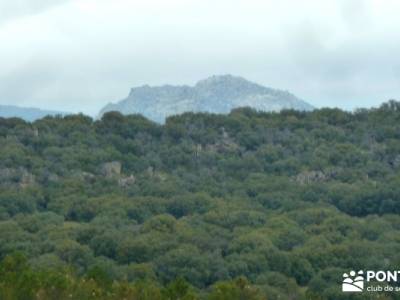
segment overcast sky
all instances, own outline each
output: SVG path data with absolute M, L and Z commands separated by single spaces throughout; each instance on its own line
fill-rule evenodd
M 117 101 L 127 96 L 131 87 L 147 84 L 193 84 L 198 80 L 214 74 L 229 74 L 238 75 L 270 87 L 288 90 L 317 107 L 328 106 L 346 108 L 375 106 L 391 98 L 400 99 L 400 1 L 395 0 L 176 0 L 0 0 L 0 103 L 86 113 L 95 115 L 105 103 Z

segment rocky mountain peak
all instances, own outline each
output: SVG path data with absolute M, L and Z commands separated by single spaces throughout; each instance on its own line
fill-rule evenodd
M 164 122 L 166 117 L 187 112 L 197 112 L 228 113 L 235 108 L 248 106 L 261 111 L 278 111 L 282 109 L 313 110 L 312 106 L 286 91 L 272 89 L 252 82 L 240 77 L 229 75 L 220 75 L 218 76 L 212 76 L 198 82 L 193 86 L 181 86 L 167 85 L 155 87 L 145 85 L 131 89 L 130 93 L 128 97 L 115 104 L 109 104 L 101 110 L 100 116 L 106 112 L 111 111 L 118 111 L 124 114 L 141 114 L 150 119 L 157 122 Z

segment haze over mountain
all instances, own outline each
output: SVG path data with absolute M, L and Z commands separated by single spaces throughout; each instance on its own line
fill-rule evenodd
M 8 118 L 17 117 L 25 120 L 31 122 L 49 115 L 66 115 L 70 113 L 65 112 L 46 110 L 44 110 L 36 108 L 30 108 L 32 107 L 27 108 L 23 107 L 7 105 L 0 105 L 0 117 Z
M 192 112 L 229 113 L 232 109 L 240 107 L 249 107 L 263 111 L 279 111 L 283 109 L 292 109 L 308 111 L 313 109 L 313 106 L 295 96 L 289 92 L 265 87 L 261 85 L 251 82 L 243 78 L 230 75 L 224 75 L 220 76 L 213 76 L 200 81 L 194 86 L 179 86 L 167 85 L 156 87 L 152 87 L 145 85 L 140 87 L 132 88 L 128 97 L 115 104 L 111 103 L 105 106 L 100 112 L 100 117 L 105 113 L 111 111 L 118 111 L 124 114 L 141 114 L 150 119 L 157 122 L 164 122 L 166 117 L 187 112 Z
M 102 108 L 99 114 L 100 118 L 105 112 L 114 111 L 118 111 L 125 115 L 130 114 L 141 114 L 149 119 L 160 123 L 164 122 L 167 117 L 173 115 L 181 114 L 185 112 L 207 112 L 221 114 L 229 113 L 232 109 L 240 107 L 250 107 L 262 111 L 279 111 L 283 109 L 312 110 L 313 106 L 298 98 L 292 94 L 286 91 L 269 88 L 249 81 L 241 77 L 237 77 L 230 75 L 223 75 L 221 76 L 213 76 L 198 82 L 193 86 L 184 85 L 178 86 L 168 85 L 153 87 L 146 85 L 140 87 L 132 88 L 128 97 L 114 104 L 111 103 Z M 0 105 L 0 117 L 10 118 L 11 117 L 18 117 L 31 122 L 49 115 L 66 115 L 70 113 L 66 112 L 56 111 L 29 107 L 23 107 L 8 105 Z

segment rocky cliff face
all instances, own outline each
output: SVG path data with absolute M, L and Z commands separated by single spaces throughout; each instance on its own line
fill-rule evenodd
M 195 86 L 175 86 L 167 85 L 159 87 L 151 87 L 146 85 L 141 87 L 133 88 L 127 98 L 115 104 L 109 104 L 101 110 L 100 116 L 109 111 L 118 111 L 124 114 L 141 114 L 150 119 L 157 122 L 164 122 L 166 117 L 187 112 L 197 112 L 228 113 L 235 108 L 248 106 L 261 111 L 279 111 L 283 109 L 312 110 L 312 106 L 286 91 L 278 90 L 265 87 L 248 81 L 240 77 L 236 77 L 229 75 L 222 76 L 214 76 L 198 82 Z

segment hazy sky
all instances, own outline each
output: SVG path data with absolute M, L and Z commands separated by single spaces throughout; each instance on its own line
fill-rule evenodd
M 400 99 L 400 0 L 185 0 L 0 0 L 0 104 L 11 104 L 94 114 L 104 105 L 125 98 L 131 87 L 144 84 L 157 85 L 168 83 L 175 84 L 193 84 L 198 80 L 214 74 L 228 74 L 238 75 L 270 87 L 288 90 L 316 106 L 336 106 L 348 109 L 377 105 L 391 98 Z

